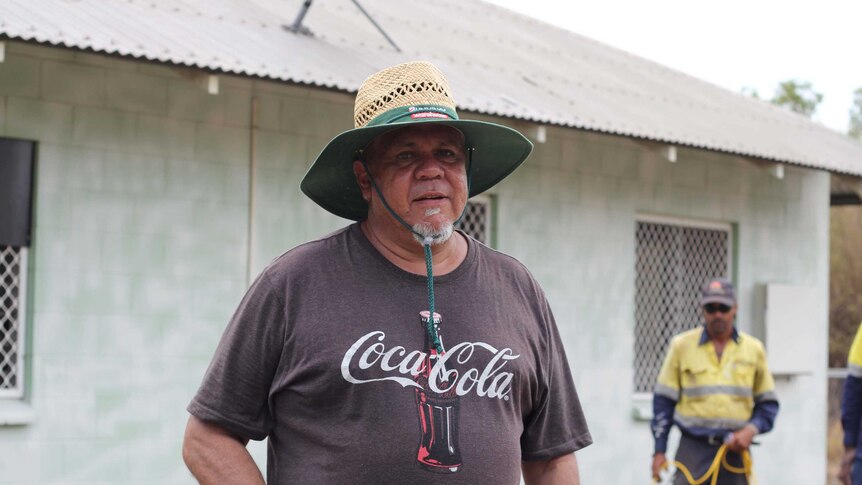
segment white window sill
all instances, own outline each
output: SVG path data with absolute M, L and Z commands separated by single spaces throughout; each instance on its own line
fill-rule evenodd
M 652 406 L 652 400 L 653 396 L 652 393 L 637 393 L 633 395 L 632 402 L 632 417 L 637 421 L 651 421 L 653 417 Z
M 0 426 L 6 426 L 25 425 L 31 423 L 35 420 L 35 413 L 32 407 L 27 403 L 21 400 L 15 399 L 0 399 Z

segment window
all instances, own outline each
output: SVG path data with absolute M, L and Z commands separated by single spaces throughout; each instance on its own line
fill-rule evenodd
M 696 223 L 671 219 L 641 218 L 636 225 L 635 334 L 634 393 L 651 393 L 662 363 L 669 340 L 679 332 L 699 326 L 703 321 L 697 304 L 700 286 L 709 279 L 721 276 L 730 277 L 731 261 L 731 226 L 727 224 Z
M 0 400 L 21 399 L 25 397 L 25 353 L 27 249 L 30 245 L 31 227 L 32 188 L 35 146 L 34 142 L 0 138 Z
M 469 200 L 462 218 L 455 227 L 461 230 L 475 239 L 487 245 L 492 245 L 491 237 L 492 201 L 490 197 L 484 196 L 478 196 Z
M 18 248 L 10 246 L 0 246 L 0 398 L 23 398 L 24 346 L 24 340 L 25 290 L 26 286 L 25 282 L 27 253 L 25 248 Z

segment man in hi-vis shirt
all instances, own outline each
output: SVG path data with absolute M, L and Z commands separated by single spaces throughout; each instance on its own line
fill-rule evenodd
M 708 474 L 718 473 L 718 485 L 747 485 L 751 459 L 748 450 L 755 435 L 771 430 L 779 408 L 772 376 L 768 369 L 764 347 L 758 339 L 737 330 L 734 324 L 737 308 L 734 287 L 726 278 L 716 278 L 703 285 L 699 302 L 704 316 L 704 326 L 681 333 L 672 339 L 654 390 L 652 429 L 655 443 L 655 452 L 652 464 L 652 477 L 658 479 L 660 471 L 667 466 L 666 449 L 670 427 L 675 423 L 682 435 L 675 457 L 677 470 L 673 484 L 684 485 L 696 481 Z

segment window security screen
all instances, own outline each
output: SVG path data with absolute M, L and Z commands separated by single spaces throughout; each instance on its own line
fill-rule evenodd
M 0 245 L 0 398 L 13 397 L 21 397 L 23 393 L 23 348 L 24 316 L 23 300 L 24 286 L 23 276 L 26 260 L 26 249 Z
M 636 230 L 636 272 L 634 389 L 636 393 L 651 393 L 662 364 L 666 349 L 671 337 L 682 331 L 699 326 L 703 322 L 698 303 L 699 287 L 709 279 L 720 276 L 729 277 L 730 259 L 730 228 L 709 228 L 639 221 Z
M 490 245 L 491 231 L 490 233 L 491 210 L 491 199 L 479 198 L 469 200 L 463 217 L 460 222 L 454 227 L 461 230 L 486 245 Z

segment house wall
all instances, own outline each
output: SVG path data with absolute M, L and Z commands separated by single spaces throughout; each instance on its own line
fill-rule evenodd
M 761 167 L 737 157 L 681 148 L 675 164 L 662 157 L 660 145 L 570 130 L 551 129 L 546 144 L 538 144 L 529 162 L 498 186 L 500 249 L 519 257 L 544 285 L 567 347 L 569 358 L 596 444 L 579 453 L 583 483 L 646 484 L 652 455 L 652 440 L 647 421 L 633 420 L 632 363 L 634 359 L 635 221 L 640 214 L 732 223 L 737 236 L 735 274 L 739 296 L 738 327 L 764 339 L 763 284 L 774 283 L 815 288 L 817 304 L 813 338 L 798 342 L 800 359 L 817 363 L 811 374 L 775 377 L 781 408 L 774 432 L 757 438 L 763 444 L 752 450 L 759 483 L 823 483 L 825 476 L 826 355 L 828 324 L 828 233 L 829 175 L 823 172 L 787 166 L 784 180 L 778 180 Z
M 223 329 L 247 285 L 247 279 L 284 250 L 342 226 L 347 222 L 325 213 L 297 190 L 309 162 L 332 136 L 352 126 L 352 96 L 316 89 L 220 75 L 220 94 L 208 95 L 201 72 L 7 41 L 6 60 L 0 64 L 0 135 L 38 140 L 34 242 L 31 253 L 29 402 L 36 420 L 23 426 L 0 426 L 0 484 L 69 481 L 117 483 L 192 483 L 179 455 L 187 403 L 196 390 Z M 652 449 L 647 422 L 632 419 L 635 217 L 643 213 L 736 223 L 741 328 L 762 337 L 762 302 L 757 299 L 759 284 L 778 282 L 818 288 L 819 339 L 805 343 L 807 350 L 826 363 L 828 174 L 788 167 L 784 181 L 771 178 L 762 168 L 731 156 L 681 149 L 676 165 L 661 158 L 657 146 L 612 136 L 551 128 L 528 162 L 497 188 L 497 247 L 523 261 L 543 284 L 554 309 L 596 444 L 579 453 L 584 483 L 645 483 Z M 825 474 L 825 365 L 812 374 L 778 380 L 782 409 L 777 428 L 754 453 L 760 483 L 818 483 Z M 252 239 L 248 238 L 250 160 L 255 159 Z M 533 126 L 494 119 L 531 133 Z M 265 450 L 257 443 L 252 452 L 262 462 Z

